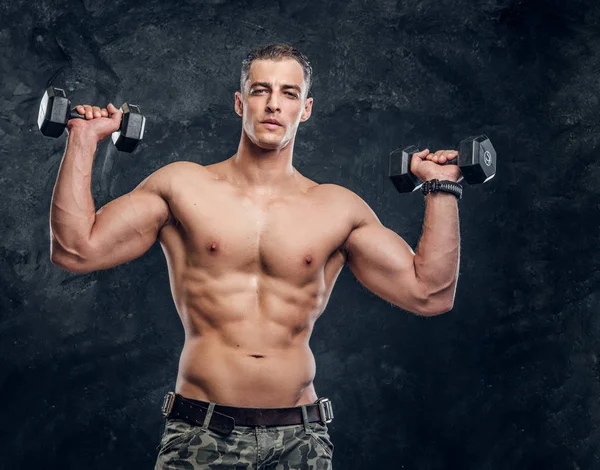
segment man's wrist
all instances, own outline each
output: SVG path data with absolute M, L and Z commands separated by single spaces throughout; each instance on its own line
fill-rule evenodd
M 78 139 L 82 141 L 97 143 L 98 141 L 97 135 L 93 132 L 87 129 L 79 127 L 73 127 L 67 130 L 69 139 Z
M 98 142 L 97 136 L 93 133 L 85 130 L 77 130 L 73 129 L 68 132 L 67 147 L 74 147 L 95 152 Z
M 425 175 L 421 175 L 426 177 L 424 178 L 426 179 L 422 179 L 422 181 L 428 181 L 436 179 L 442 181 L 442 180 L 446 181 L 459 182 L 459 180 L 462 180 L 462 175 L 455 176 L 451 176 L 446 174 L 437 174 L 433 173 L 435 174 Z

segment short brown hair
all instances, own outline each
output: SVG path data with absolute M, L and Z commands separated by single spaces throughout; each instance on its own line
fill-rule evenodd
M 310 96 L 310 91 L 312 83 L 312 68 L 310 63 L 306 57 L 297 49 L 292 46 L 286 44 L 276 43 L 262 46 L 250 52 L 242 62 L 240 85 L 240 90 L 243 92 L 245 84 L 248 80 L 250 68 L 253 61 L 258 60 L 273 60 L 277 61 L 286 58 L 294 58 L 302 67 L 307 90 L 306 96 Z

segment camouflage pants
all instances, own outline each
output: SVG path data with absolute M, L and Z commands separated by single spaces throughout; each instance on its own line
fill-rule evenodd
M 225 436 L 204 427 L 193 425 L 181 420 L 167 419 L 165 429 L 160 444 L 155 470 L 193 470 L 208 469 L 215 470 L 236 469 L 259 470 L 332 470 L 332 461 L 333 447 L 325 424 L 311 423 L 297 425 L 260 427 L 248 427 L 236 426 L 230 435 Z

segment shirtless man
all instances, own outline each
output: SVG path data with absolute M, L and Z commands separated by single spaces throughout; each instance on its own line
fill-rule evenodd
M 145 179 L 133 190 L 96 211 L 90 188 L 92 164 L 97 144 L 118 129 L 122 113 L 111 104 L 105 109 L 86 105 L 75 107 L 86 119 L 70 119 L 68 141 L 54 190 L 51 209 L 51 262 L 71 272 L 88 272 L 112 267 L 139 257 L 159 239 L 167 260 L 172 294 L 186 333 L 175 388 L 166 402 L 167 421 L 155 468 L 257 468 L 330 469 L 333 448 L 325 425 L 331 411 L 326 400 L 319 399 L 313 384 L 315 361 L 308 342 L 315 322 L 324 311 L 334 284 L 345 262 L 363 285 L 388 302 L 409 311 L 428 316 L 449 312 L 453 305 L 459 265 L 459 231 L 457 201 L 453 194 L 439 192 L 427 194 L 424 229 L 416 253 L 394 232 L 384 227 L 366 203 L 354 193 L 335 184 L 318 184 L 299 173 L 291 164 L 297 127 L 311 116 L 313 98 L 308 97 L 313 72 L 305 57 L 288 45 L 269 45 L 255 51 L 242 63 L 241 91 L 235 93 L 235 112 L 242 118 L 242 131 L 237 154 L 212 166 L 183 161 L 166 165 Z M 459 180 L 460 171 L 456 165 L 439 165 L 458 156 L 454 150 L 422 151 L 414 156 L 410 169 L 421 179 Z

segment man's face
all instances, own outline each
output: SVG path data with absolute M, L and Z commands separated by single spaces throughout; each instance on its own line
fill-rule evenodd
M 236 92 L 235 110 L 242 118 L 243 129 L 253 143 L 261 148 L 270 149 L 280 149 L 285 147 L 295 136 L 299 123 L 305 121 L 310 117 L 312 106 L 312 98 L 305 98 L 306 90 L 302 66 L 295 60 L 291 58 L 277 61 L 269 60 L 255 60 L 251 65 L 248 79 L 242 92 Z

